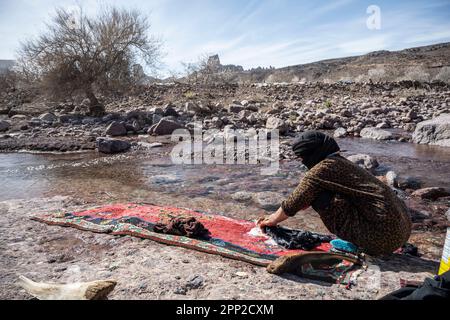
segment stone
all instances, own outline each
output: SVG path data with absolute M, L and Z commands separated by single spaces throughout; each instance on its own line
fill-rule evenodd
M 394 138 L 394 136 L 391 132 L 381 129 L 373 127 L 367 127 L 363 129 L 362 129 L 360 133 L 361 138 L 365 138 L 377 140 L 390 140 Z
M 425 121 L 418 123 L 412 137 L 412 142 L 419 144 L 426 144 L 442 146 L 446 147 L 450 147 L 450 114 L 443 114 L 433 119 Z
M 49 122 L 51 123 L 57 121 L 57 117 L 54 114 L 50 113 L 45 113 L 41 115 L 40 114 L 39 119 L 45 122 Z
M 201 275 L 193 275 L 188 279 L 186 284 L 186 288 L 191 289 L 198 289 L 203 286 L 205 280 L 204 279 Z
M 101 137 L 96 139 L 96 145 L 98 152 L 102 153 L 111 154 L 117 153 L 124 152 L 130 149 L 131 145 L 129 142 L 121 140 L 109 138 L 105 138 Z
M 229 105 L 227 110 L 229 111 L 227 112 L 234 113 L 239 113 L 243 110 L 245 109 L 242 105 L 232 104 L 233 105 Z
M 113 136 L 123 136 L 127 134 L 127 130 L 124 124 L 116 121 L 114 121 L 108 126 L 105 132 L 106 135 Z
M 390 128 L 390 125 L 386 122 L 380 122 L 382 123 L 378 123 L 376 126 L 376 128 L 381 129 L 386 129 Z
M 379 164 L 377 160 L 369 155 L 365 154 L 358 154 L 356 155 L 352 155 L 347 157 L 347 159 L 365 169 L 372 172 L 379 166 Z
M 450 207 L 445 214 L 446 217 L 449 222 L 450 222 Z
M 0 120 L 0 132 L 3 132 L 8 130 L 11 126 L 11 125 L 8 121 L 4 120 Z
M 345 128 L 339 127 L 341 128 L 336 129 L 333 134 L 334 138 L 342 138 L 346 136 L 347 134 L 347 130 Z
M 418 179 L 419 178 L 411 177 L 400 178 L 398 184 L 399 188 L 403 190 L 410 189 L 416 190 L 421 188 L 422 184 L 420 180 Z
M 10 118 L 13 120 L 25 120 L 29 118 L 25 115 L 23 115 L 17 114 L 19 115 L 15 115 Z
M 187 102 L 184 108 L 185 112 L 192 113 L 200 113 L 202 110 L 202 108 L 198 105 L 192 102 Z
M 156 125 L 153 130 L 151 134 L 160 135 L 168 135 L 172 134 L 175 130 L 184 128 L 184 126 L 174 121 L 163 119 L 161 119 Z
M 385 176 L 387 185 L 393 188 L 399 187 L 398 186 L 398 175 L 393 171 L 388 171 Z
M 249 277 L 249 274 L 245 272 L 239 271 L 235 273 L 236 276 L 240 278 L 245 279 Z
M 158 114 L 156 114 L 156 113 L 152 115 L 152 124 L 157 124 L 160 122 L 163 117 L 162 115 Z
M 251 200 L 253 196 L 253 194 L 249 192 L 244 191 L 240 191 L 235 193 L 231 196 L 233 200 L 240 202 L 245 202 Z
M 161 147 L 164 145 L 162 143 L 154 142 L 156 143 L 141 142 L 137 142 L 137 145 L 146 149 L 151 149 Z
M 163 110 L 163 115 L 164 117 L 169 116 L 178 117 L 180 116 L 178 112 L 175 110 L 173 106 L 169 104 Z
M 256 203 L 260 205 L 262 209 L 269 211 L 273 211 L 278 210 L 280 206 L 285 197 L 282 195 L 278 193 L 274 192 L 260 192 L 255 195 L 254 199 Z
M 268 118 L 266 122 L 266 129 L 273 130 L 277 129 L 281 135 L 287 133 L 288 129 L 288 128 L 285 122 L 281 119 L 277 117 L 272 116 Z
M 445 197 L 450 196 L 450 192 L 448 192 L 445 188 L 435 187 L 428 187 L 430 188 L 425 188 L 417 190 L 412 193 L 412 196 L 427 200 L 436 200 L 442 197 Z

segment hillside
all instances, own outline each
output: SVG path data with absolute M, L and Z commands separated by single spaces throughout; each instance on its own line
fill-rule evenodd
M 378 51 L 359 56 L 332 59 L 275 69 L 264 69 L 260 68 L 239 72 L 229 73 L 229 78 L 234 82 L 309 82 L 320 81 L 325 82 L 348 81 L 360 82 L 373 81 L 387 81 L 410 80 L 427 81 L 440 80 L 448 82 L 450 78 L 450 43 L 443 43 L 433 45 L 406 49 L 399 51 Z

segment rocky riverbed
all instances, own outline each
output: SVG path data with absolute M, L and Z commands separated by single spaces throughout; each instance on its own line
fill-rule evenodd
M 135 94 L 117 97 L 103 97 L 108 113 L 102 117 L 91 117 L 87 115 L 89 100 L 80 101 L 52 102 L 36 98 L 27 91 L 15 89 L 3 90 L 0 100 L 0 150 L 12 150 L 29 149 L 45 151 L 69 151 L 94 149 L 96 138 L 106 136 L 129 137 L 141 134 L 166 135 L 179 128 L 194 129 L 194 122 L 201 122 L 204 129 L 226 130 L 239 129 L 278 129 L 283 136 L 291 136 L 308 129 L 328 130 L 337 137 L 359 137 L 380 140 L 412 141 L 418 143 L 449 146 L 450 132 L 449 125 L 450 92 L 449 85 L 441 82 L 425 83 L 405 81 L 394 83 L 278 84 L 228 85 L 204 87 L 177 84 L 156 85 L 139 88 Z
M 14 284 L 19 273 L 35 280 L 58 282 L 114 278 L 120 281 L 111 299 L 205 298 L 212 299 L 374 299 L 399 287 L 399 279 L 422 280 L 436 271 L 450 217 L 449 177 L 450 161 L 448 112 L 450 100 L 448 84 L 401 82 L 397 83 L 337 84 L 259 84 L 244 86 L 230 85 L 205 88 L 178 84 L 148 87 L 126 97 L 105 97 L 107 115 L 99 118 L 87 116 L 87 101 L 37 102 L 19 90 L 4 93 L 1 100 L 0 141 L 0 173 L 7 188 L 0 191 L 0 297 L 8 299 L 31 298 Z M 252 220 L 277 208 L 281 200 L 290 193 L 304 173 L 301 164 L 293 158 L 289 145 L 296 133 L 309 129 L 324 130 L 337 138 L 344 155 L 365 168 L 394 188 L 410 207 L 415 229 L 409 242 L 418 246 L 421 257 L 393 256 L 371 261 L 374 268 L 362 274 L 357 286 L 349 290 L 337 285 L 332 286 L 291 276 L 279 277 L 268 274 L 264 269 L 236 261 L 129 237 L 115 237 L 44 225 L 29 219 L 31 214 L 56 210 L 72 210 L 113 202 L 145 202 L 186 207 Z M 281 134 L 280 169 L 275 175 L 261 176 L 261 165 L 173 165 L 168 156 L 174 145 L 169 134 L 177 128 L 192 129 L 199 120 L 205 129 L 217 129 L 215 134 L 233 141 L 233 129 L 279 129 Z M 288 221 L 287 226 L 321 232 L 327 232 L 316 212 L 308 210 Z M 373 279 L 381 274 L 381 285 L 373 287 Z M 208 145 L 210 136 L 205 136 L 203 144 Z

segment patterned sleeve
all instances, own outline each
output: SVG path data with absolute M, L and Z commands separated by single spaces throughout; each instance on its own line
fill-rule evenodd
M 299 211 L 308 208 L 318 195 L 320 193 L 320 189 L 314 184 L 310 182 L 307 176 L 305 176 L 300 183 L 292 193 L 286 200 L 282 202 L 281 206 L 287 216 L 293 216 Z

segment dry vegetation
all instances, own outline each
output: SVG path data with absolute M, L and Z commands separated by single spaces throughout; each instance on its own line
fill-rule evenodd
M 111 7 L 103 9 L 96 17 L 87 16 L 81 8 L 76 16 L 64 9 L 57 9 L 56 14 L 47 26 L 47 30 L 37 38 L 22 43 L 19 53 L 19 69 L 24 78 L 30 82 L 36 83 L 47 92 L 55 96 L 65 96 L 82 91 L 90 101 L 90 114 L 95 115 L 100 115 L 104 113 L 104 108 L 97 98 L 96 91 L 121 90 L 132 85 L 140 80 L 136 70 L 137 62 L 143 61 L 148 67 L 157 67 L 161 51 L 161 41 L 155 37 L 149 36 L 150 24 L 147 18 L 137 11 L 121 10 Z

